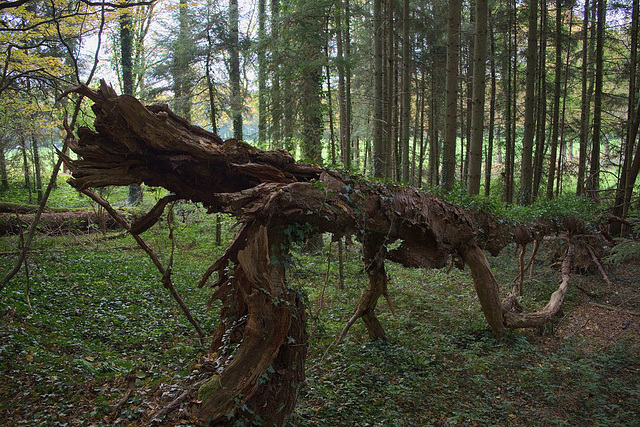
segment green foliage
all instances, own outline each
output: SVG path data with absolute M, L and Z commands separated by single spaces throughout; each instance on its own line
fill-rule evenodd
M 481 211 L 491 213 L 503 221 L 514 224 L 537 222 L 535 221 L 561 223 L 563 219 L 575 218 L 593 226 L 600 220 L 600 216 L 606 208 L 595 203 L 588 198 L 567 194 L 551 200 L 539 199 L 529 206 L 511 205 L 505 205 L 498 197 L 468 196 L 465 189 L 458 185 L 454 190 L 448 193 L 436 188 L 430 191 L 436 195 L 456 205 L 472 211 Z

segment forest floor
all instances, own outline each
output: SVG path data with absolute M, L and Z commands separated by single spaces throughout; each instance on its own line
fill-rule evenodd
M 308 298 L 310 344 L 306 381 L 295 413 L 296 426 L 558 425 L 640 425 L 640 260 L 605 267 L 610 284 L 597 272 L 573 274 L 562 314 L 542 329 L 509 331 L 501 341 L 493 337 L 482 315 L 469 274 L 462 271 L 408 269 L 388 262 L 393 310 L 382 300 L 378 306 L 379 317 L 390 338 L 388 342 L 370 342 L 362 324 L 358 321 L 339 345 L 332 344 L 353 312 L 366 280 L 357 244 L 350 245 L 346 255 L 343 288 L 338 287 L 337 247 L 327 242 L 322 254 L 312 256 L 296 251 L 288 277 L 291 286 L 304 290 Z M 201 375 L 197 370 L 207 351 L 162 285 L 156 269 L 131 238 L 120 233 L 38 236 L 29 258 L 29 275 L 23 270 L 0 294 L 0 419 L 7 426 L 150 425 L 149 416 L 178 395 Z M 186 206 L 179 213 L 174 283 L 209 335 L 217 323 L 217 307 L 206 310 L 210 290 L 196 288 L 201 275 L 224 249 L 214 245 L 212 217 Z M 558 274 L 551 245 L 544 244 L 536 259 L 534 272 L 525 282 L 523 304 L 528 311 L 543 306 L 557 286 Z M 499 257 L 489 259 L 503 291 L 517 274 L 519 267 L 516 247 L 507 247 Z M 13 265 L 20 240 L 15 236 L 0 237 L 0 276 Z M 167 260 L 169 247 L 166 224 L 159 224 L 143 236 Z M 188 401 L 157 425 L 190 424 Z M 230 239 L 231 220 L 225 220 L 225 238 Z

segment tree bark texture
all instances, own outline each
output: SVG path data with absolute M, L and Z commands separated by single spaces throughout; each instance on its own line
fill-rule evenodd
M 531 203 L 533 178 L 533 144 L 535 121 L 534 111 L 536 102 L 535 89 L 535 80 L 537 61 L 537 40 L 538 36 L 537 25 L 537 19 L 538 0 L 529 0 L 529 23 L 527 52 L 525 110 L 524 117 L 524 132 L 522 144 L 522 164 L 521 177 L 520 204 L 527 205 Z
M 239 140 L 243 140 L 243 119 L 242 115 L 243 103 L 240 80 L 240 62 L 239 29 L 238 30 L 239 21 L 238 0 L 229 0 L 229 32 L 230 36 L 229 45 L 229 73 L 231 84 L 231 111 L 233 127 L 233 136 Z
M 471 132 L 469 156 L 469 169 L 467 189 L 469 195 L 478 195 L 480 191 L 483 140 L 484 136 L 484 124 L 486 73 L 487 45 L 488 9 L 488 4 L 487 0 L 476 0 L 476 30 L 474 47 L 473 70 L 474 81 L 473 86 L 471 128 Z
M 392 260 L 408 267 L 441 268 L 453 258 L 464 261 L 469 265 L 484 315 L 495 333 L 500 335 L 505 327 L 529 326 L 526 312 L 513 324 L 499 298 L 498 286 L 482 249 L 496 254 L 511 240 L 522 245 L 563 228 L 555 223 L 520 226 L 515 229 L 482 212 L 471 213 L 431 195 L 411 188 L 384 184 L 357 177 L 348 177 L 314 165 L 298 163 L 284 150 L 262 151 L 235 139 L 223 141 L 216 135 L 187 122 L 162 105 L 144 106 L 131 96 L 118 96 L 105 82 L 97 92 L 82 86 L 75 90 L 94 101 L 95 131 L 82 127 L 71 147 L 80 157 L 74 161 L 68 159 L 73 175 L 70 183 L 78 189 L 143 182 L 151 186 L 162 186 L 175 194 L 170 197 L 202 203 L 211 212 L 230 212 L 244 225 L 223 256 L 210 267 L 200 283 L 205 285 L 213 273 L 219 273 L 212 298 L 222 300 L 221 322 L 215 333 L 211 352 L 216 352 L 217 371 L 199 391 L 200 416 L 213 422 L 230 424 L 226 414 L 233 414 L 233 420 L 252 414 L 242 410 L 244 404 L 256 415 L 277 425 L 285 425 L 293 408 L 298 388 L 304 377 L 306 334 L 304 326 L 304 308 L 295 293 L 286 288 L 284 262 L 290 243 L 284 230 L 290 227 L 310 226 L 314 233 L 330 232 L 337 236 L 354 235 L 363 242 L 365 269 L 369 277 L 369 287 L 363 294 L 353 318 L 362 318 L 372 338 L 384 338 L 386 334 L 374 312 L 379 296 L 388 296 L 384 259 Z M 161 216 L 155 211 L 139 222 L 149 226 Z M 400 246 L 387 252 L 387 245 L 400 241 Z
M 386 169 L 385 158 L 384 124 L 383 75 L 383 40 L 382 17 L 382 0 L 374 0 L 373 11 L 374 56 L 374 112 L 373 125 L 374 129 L 373 136 L 373 157 L 372 161 L 373 167 L 373 174 L 380 178 L 385 176 Z
M 446 86 L 445 117 L 445 126 L 441 184 L 443 188 L 448 191 L 452 190 L 454 185 L 456 160 L 455 155 L 456 137 L 457 117 L 458 73 L 460 42 L 461 6 L 461 0 L 451 0 L 449 4 L 448 30 L 447 35 Z

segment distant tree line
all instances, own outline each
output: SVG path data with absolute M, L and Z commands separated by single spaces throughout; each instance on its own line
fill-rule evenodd
M 8 153 L 27 146 L 33 151 L 23 156 L 24 170 L 37 168 L 35 125 L 22 114 L 16 98 L 30 105 L 52 105 L 63 90 L 90 72 L 92 47 L 100 34 L 103 64 L 97 71 L 118 81 L 121 93 L 131 94 L 147 102 L 168 102 L 174 112 L 194 123 L 265 148 L 286 148 L 301 160 L 340 167 L 419 187 L 435 187 L 500 198 L 506 203 L 528 204 L 569 192 L 608 202 L 615 217 L 627 217 L 640 165 L 638 89 L 638 0 L 626 0 L 607 4 L 606 0 L 566 1 L 448 1 L 258 0 L 253 11 L 234 0 L 177 0 L 93 2 L 82 1 L 38 0 L 4 3 L 0 11 L 0 47 L 3 58 L 0 78 L 3 166 Z M 48 115 L 49 126 L 63 121 L 57 109 L 41 112 L 31 108 L 37 116 Z M 141 197 L 139 188 L 131 188 L 131 203 Z M 7 168 L 3 167 L 3 185 L 8 185 Z

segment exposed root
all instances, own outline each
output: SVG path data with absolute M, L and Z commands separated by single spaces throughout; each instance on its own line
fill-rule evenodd
M 561 275 L 562 279 L 558 289 L 552 294 L 548 303 L 542 310 L 536 312 L 522 313 L 515 313 L 511 311 L 504 311 L 505 326 L 509 328 L 528 328 L 540 326 L 547 322 L 553 316 L 558 313 L 561 308 L 564 297 L 568 288 L 570 276 L 571 267 L 575 252 L 575 245 L 570 241 L 567 252 L 561 268 Z

